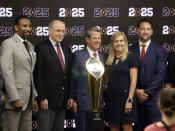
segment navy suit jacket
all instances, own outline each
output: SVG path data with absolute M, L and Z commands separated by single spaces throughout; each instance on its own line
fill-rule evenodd
M 88 76 L 86 68 L 86 62 L 90 57 L 89 53 L 86 47 L 85 49 L 78 51 L 74 52 L 73 57 L 73 71 L 71 83 L 72 94 L 73 97 L 76 101 L 78 105 L 78 111 L 89 111 L 90 109 L 89 97 L 88 80 Z M 104 64 L 105 62 L 105 55 L 101 52 L 99 50 L 98 54 L 99 54 L 100 61 Z
M 152 42 L 150 44 L 147 49 L 146 53 L 144 57 L 143 64 L 141 64 L 140 49 L 138 41 L 137 43 L 133 44 L 129 47 L 129 50 L 134 53 L 137 58 L 138 62 L 138 77 L 137 88 L 139 89 L 143 89 L 148 93 L 150 97 L 158 96 L 160 91 L 162 88 L 162 84 L 165 79 L 166 75 L 166 66 L 167 68 L 166 61 L 166 55 L 162 47 L 159 45 Z

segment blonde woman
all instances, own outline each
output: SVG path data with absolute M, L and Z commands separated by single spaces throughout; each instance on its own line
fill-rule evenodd
M 124 33 L 119 31 L 119 32 L 114 33 L 112 37 L 111 36 L 110 47 L 110 52 L 108 57 L 106 61 L 106 65 L 108 79 L 107 90 L 109 94 L 108 101 L 107 117 L 107 118 L 110 123 L 110 130 L 113 131 L 120 131 L 120 128 L 123 128 L 123 131 L 132 131 L 132 123 L 135 123 L 137 118 L 136 109 L 136 103 L 134 93 L 135 95 L 135 90 L 137 79 L 137 61 L 133 54 L 128 51 L 128 44 L 127 39 Z M 121 127 L 119 126 L 122 125 Z

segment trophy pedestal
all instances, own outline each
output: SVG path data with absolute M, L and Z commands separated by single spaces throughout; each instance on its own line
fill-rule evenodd
M 86 112 L 86 118 L 85 127 L 85 131 L 104 131 L 104 118 L 103 120 L 104 117 L 103 112 Z

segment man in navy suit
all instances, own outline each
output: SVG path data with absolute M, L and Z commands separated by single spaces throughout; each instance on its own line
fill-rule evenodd
M 87 60 L 91 57 L 95 57 L 101 61 L 104 65 L 105 60 L 104 58 L 104 54 L 98 50 L 101 44 L 101 34 L 100 30 L 96 27 L 90 27 L 87 31 L 86 41 L 87 43 L 87 47 L 85 47 L 85 49 L 78 51 L 76 51 L 73 55 L 73 71 L 72 78 L 71 89 L 75 89 L 72 91 L 74 92 L 73 96 L 75 101 L 74 107 L 74 111 L 76 114 L 75 118 L 76 126 L 76 131 L 85 131 L 85 119 L 86 119 L 85 115 L 86 111 L 90 111 L 89 95 L 88 82 L 88 74 L 86 68 L 86 64 Z M 77 105 L 77 109 L 76 107 Z
M 136 93 L 138 106 L 138 122 L 136 125 L 136 130 L 139 131 L 143 131 L 144 127 L 156 121 L 160 120 L 161 115 L 157 105 L 159 93 L 163 87 L 163 83 L 165 79 L 166 75 L 166 56 L 164 51 L 162 47 L 159 45 L 151 41 L 151 36 L 153 32 L 152 26 L 152 22 L 149 20 L 145 18 L 138 21 L 137 26 L 136 33 L 139 37 L 139 41 L 137 43 L 133 44 L 129 47 L 130 51 L 134 53 L 138 60 L 139 65 L 138 69 L 138 79 Z

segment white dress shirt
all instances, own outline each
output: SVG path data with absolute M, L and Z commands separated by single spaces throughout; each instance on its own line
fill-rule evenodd
M 145 54 L 147 50 L 149 45 L 151 42 L 151 40 L 149 40 L 145 43 L 141 43 L 143 42 L 139 41 L 140 52 L 140 56 L 141 56 L 142 50 L 142 44 L 145 44 L 146 45 L 145 50 Z
M 99 55 L 97 50 L 96 52 L 92 51 L 87 45 L 87 49 L 89 53 L 90 57 L 94 57 L 94 53 L 96 53 L 96 57 L 99 61 L 100 60 Z

